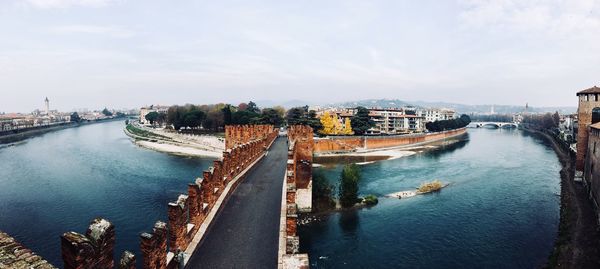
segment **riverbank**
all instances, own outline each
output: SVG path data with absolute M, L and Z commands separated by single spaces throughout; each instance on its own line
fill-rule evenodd
M 558 233 L 553 250 L 549 257 L 545 268 L 600 268 L 600 250 L 599 245 L 600 239 L 600 235 L 593 206 L 587 195 L 585 188 L 582 184 L 574 181 L 575 165 L 575 161 L 574 156 L 553 137 L 541 131 L 526 129 L 525 131 L 540 136 L 549 142 L 556 153 L 562 166 L 560 173 L 561 181 L 560 220 Z
M 201 135 L 189 135 L 173 133 L 145 128 L 138 125 L 129 124 L 124 130 L 125 134 L 129 136 L 135 144 L 141 147 L 157 151 L 180 156 L 220 158 L 224 150 L 224 142 L 219 138 L 215 136 Z
M 50 126 L 37 129 L 28 130 L 16 133 L 4 135 L 0 136 L 0 145 L 5 144 L 10 144 L 22 141 L 30 138 L 48 133 L 65 129 L 70 128 L 83 126 L 91 124 L 107 122 L 110 121 L 123 120 L 127 118 L 112 118 L 112 119 L 89 121 L 78 123 L 71 123 L 71 122 L 55 126 Z
M 350 152 L 334 152 L 322 154 L 315 154 L 314 162 L 318 166 L 325 165 L 329 165 L 341 162 L 344 163 L 355 163 L 359 165 L 366 165 L 385 160 L 392 160 L 412 156 L 418 153 L 437 149 L 444 146 L 452 145 L 465 140 L 469 138 L 467 132 L 440 139 L 400 146 L 368 150 L 364 149 L 357 150 Z

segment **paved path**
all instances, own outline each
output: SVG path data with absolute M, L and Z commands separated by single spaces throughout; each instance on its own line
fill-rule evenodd
M 253 168 L 233 192 L 229 199 L 223 206 L 222 210 L 217 216 L 205 237 L 192 256 L 186 268 L 277 268 L 279 231 L 283 177 L 286 169 L 287 153 L 286 137 L 280 137 L 275 141 L 268 155 Z

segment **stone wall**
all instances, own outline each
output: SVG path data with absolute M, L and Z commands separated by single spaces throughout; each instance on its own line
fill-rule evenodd
M 288 143 L 289 147 L 285 183 L 285 188 L 286 192 L 285 199 L 285 233 L 284 237 L 285 243 L 285 253 L 281 253 L 281 263 L 283 268 L 309 268 L 308 254 L 299 254 L 299 247 L 300 241 L 297 232 L 298 213 L 300 208 L 309 212 L 311 208 L 312 167 L 314 146 L 313 137 L 313 130 L 308 126 L 297 125 L 288 127 Z M 309 204 L 297 204 L 301 201 Z M 307 196 L 309 197 L 299 197 L 299 195 Z
M 592 201 L 596 208 L 596 211 L 598 215 L 598 221 L 600 221 L 600 212 L 599 208 L 598 199 L 600 196 L 600 129 L 588 127 L 588 131 L 589 135 L 587 151 L 585 162 L 584 176 L 585 184 L 589 193 L 589 197 Z
M 57 269 L 41 257 L 18 242 L 8 234 L 0 231 L 0 268 L 16 268 L 39 269 Z
M 179 254 L 187 250 L 212 208 L 219 209 L 214 205 L 220 196 L 229 194 L 224 192 L 226 186 L 234 179 L 243 175 L 246 170 L 257 161 L 274 141 L 278 134 L 274 127 L 269 125 L 257 125 L 255 126 L 227 126 L 226 145 L 230 145 L 223 153 L 222 159 L 214 161 L 213 166 L 203 172 L 203 176 L 188 185 L 188 193 L 179 195 L 177 200 L 168 204 L 168 223 L 160 221 L 155 223 L 152 232 L 142 233 L 140 246 L 142 257 L 143 268 L 152 269 L 177 268 L 182 261 Z M 102 219 L 95 219 L 85 235 L 72 232 L 65 233 L 62 237 L 62 250 L 65 269 L 78 268 L 113 268 L 114 231 L 114 227 L 109 221 Z M 135 268 L 135 256 L 130 252 L 124 252 L 119 264 L 119 268 L 128 269 Z
M 585 160 L 585 156 L 588 151 L 588 147 L 589 125 L 592 124 L 592 109 L 600 107 L 600 99 L 596 100 L 597 94 L 578 94 L 579 103 L 578 108 L 578 125 L 577 144 L 576 167 L 576 171 L 583 171 Z
M 320 138 L 315 140 L 314 152 L 318 154 L 323 154 L 345 152 L 352 152 L 358 150 L 373 150 L 398 147 L 431 142 L 460 135 L 466 133 L 466 128 L 462 128 L 460 129 L 434 133 L 412 134 L 407 135 L 385 136 L 362 136 L 340 137 L 334 137 Z

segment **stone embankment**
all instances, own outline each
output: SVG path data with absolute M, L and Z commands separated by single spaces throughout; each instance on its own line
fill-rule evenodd
M 152 269 L 180 268 L 186 265 L 190 257 L 203 238 L 224 202 L 244 176 L 265 154 L 266 150 L 270 147 L 277 137 L 277 131 L 272 125 L 262 126 L 227 126 L 225 139 L 231 141 L 219 160 L 215 160 L 213 166 L 204 172 L 202 176 L 188 185 L 188 193 L 179 195 L 177 200 L 168 204 L 168 222 L 157 221 L 151 232 L 142 233 L 140 246 L 141 250 L 143 268 Z M 107 220 L 99 218 L 92 221 L 85 235 L 74 232 L 67 232 L 61 236 L 61 246 L 65 269 L 86 268 L 112 268 L 115 264 L 113 260 L 115 237 L 115 227 Z M 135 268 L 136 256 L 127 251 L 122 255 L 117 268 L 130 269 Z
M 144 127 L 138 124 L 131 124 L 125 128 L 124 132 L 139 146 L 161 152 L 189 156 L 220 157 L 222 152 L 225 148 L 225 139 L 220 137 L 209 135 L 200 135 L 184 134 L 157 129 Z

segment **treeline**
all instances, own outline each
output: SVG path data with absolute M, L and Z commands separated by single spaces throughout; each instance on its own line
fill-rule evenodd
M 242 103 L 237 106 L 229 104 L 196 105 L 188 104 L 181 106 L 176 105 L 169 107 L 165 116 L 158 113 L 156 120 L 160 122 L 160 119 L 164 117 L 164 120 L 167 126 L 179 130 L 183 128 L 196 129 L 203 129 L 216 132 L 223 131 L 225 125 L 236 124 L 271 124 L 278 127 L 284 123 L 284 117 L 285 109 L 281 107 L 266 108 L 262 109 L 257 106 L 254 102 L 250 101 L 249 103 Z
M 315 132 L 323 128 L 322 124 L 319 118 L 317 118 L 315 110 L 309 110 L 309 106 L 304 106 L 302 107 L 295 107 L 288 110 L 285 119 L 289 126 L 294 125 L 307 125 L 312 127 Z
M 534 114 L 524 115 L 522 123 L 530 125 L 537 128 L 547 129 L 550 130 L 558 128 L 560 123 L 560 116 L 558 112 L 553 113 L 555 114 L 550 113 L 542 114 Z
M 438 132 L 457 129 L 465 127 L 471 123 L 471 118 L 467 115 L 463 114 L 457 119 L 448 120 L 444 120 L 426 123 L 426 129 L 430 131 L 431 132 Z
M 286 120 L 288 125 L 310 125 L 316 133 L 323 134 L 332 134 L 327 129 L 331 129 L 331 126 L 324 126 L 322 120 L 318 118 L 314 110 L 309 110 L 308 105 L 303 107 L 297 107 L 289 109 L 286 115 Z M 375 125 L 374 121 L 369 118 L 369 111 L 366 107 L 356 107 L 356 114 L 349 119 L 350 126 L 346 127 L 351 131 L 345 134 L 353 133 L 357 135 L 362 135 L 366 133 L 368 129 L 369 129 Z

